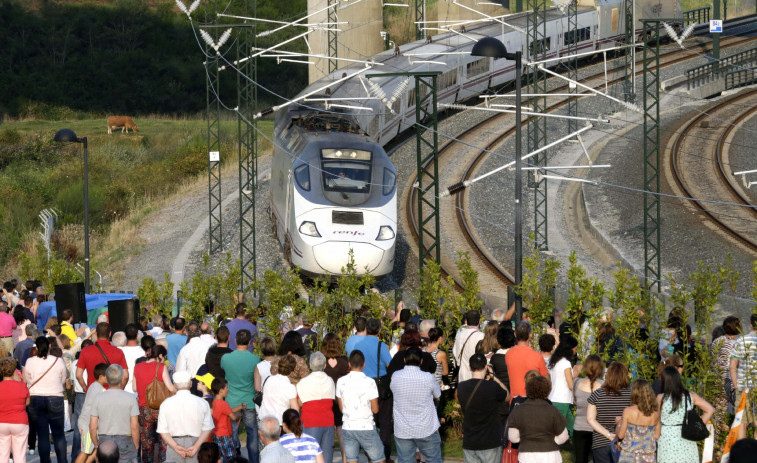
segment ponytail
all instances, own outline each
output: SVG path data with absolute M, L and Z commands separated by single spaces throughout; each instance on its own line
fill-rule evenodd
M 292 434 L 299 438 L 303 435 L 303 427 L 300 416 L 299 412 L 293 409 L 287 409 L 283 415 L 283 422 Z

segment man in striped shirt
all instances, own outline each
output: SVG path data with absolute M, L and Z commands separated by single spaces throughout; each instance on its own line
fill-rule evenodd
M 421 371 L 422 353 L 418 347 L 412 347 L 405 352 L 405 367 L 392 375 L 391 382 L 391 388 L 394 400 L 393 412 L 395 441 L 397 453 L 400 461 L 412 461 L 417 447 L 429 463 L 442 463 L 441 446 L 441 439 L 438 432 L 439 422 L 434 401 L 439 399 L 441 393 L 439 384 L 431 373 Z
M 751 332 L 743 335 L 738 338 L 732 350 L 730 365 L 730 374 L 733 386 L 736 390 L 736 404 L 739 400 L 745 389 L 750 389 L 750 393 L 757 384 L 757 314 L 752 314 L 750 318 Z M 757 423 L 757 414 L 754 409 L 754 401 L 748 398 L 745 411 L 747 423 Z

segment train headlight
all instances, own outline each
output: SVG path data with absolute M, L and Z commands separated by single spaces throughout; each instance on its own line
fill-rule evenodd
M 395 233 L 392 228 L 393 227 L 387 226 L 381 226 L 378 235 L 376 239 L 377 241 L 390 240 L 395 238 Z
M 304 235 L 315 237 L 321 237 L 314 222 L 303 221 L 299 228 L 299 232 Z

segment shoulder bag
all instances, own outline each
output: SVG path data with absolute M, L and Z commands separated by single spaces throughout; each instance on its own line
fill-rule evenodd
M 257 393 L 253 399 L 253 403 L 255 403 L 255 405 L 259 407 L 262 406 L 263 396 L 263 391 L 265 384 L 267 381 L 271 376 L 269 375 L 263 382 L 261 386 L 261 390 Z
M 30 390 L 35 386 L 56 364 L 57 363 L 58 357 L 56 357 L 54 361 L 46 371 L 38 378 L 27 388 Z
M 156 359 L 156 365 L 155 376 L 151 383 L 146 386 L 146 402 L 148 407 L 154 410 L 158 410 L 160 406 L 165 400 L 173 395 L 164 382 L 162 378 L 158 379 L 158 373 L 161 365 Z
M 111 365 L 111 364 L 108 359 L 101 347 L 96 343 L 95 344 L 96 348 L 97 347 L 105 361 L 105 362 L 107 365 Z
M 392 392 L 390 386 L 390 381 L 391 379 L 389 375 L 380 376 L 380 352 L 381 342 L 378 338 L 377 351 L 377 370 L 375 380 L 377 386 L 378 394 L 380 400 L 389 400 L 392 396 Z
M 467 343 L 475 332 L 475 331 L 470 334 L 469 335 L 464 342 L 460 352 L 461 360 L 464 354 L 464 350 L 467 344 Z M 459 382 L 459 374 L 460 366 L 461 362 L 455 362 L 457 363 L 454 378 L 454 382 L 457 383 Z
M 693 406 L 692 409 L 685 411 L 681 434 L 683 438 L 692 441 L 700 441 L 709 437 L 709 432 L 705 424 Z M 690 400 L 690 396 L 688 392 L 685 393 L 685 408 L 688 409 L 688 401 Z

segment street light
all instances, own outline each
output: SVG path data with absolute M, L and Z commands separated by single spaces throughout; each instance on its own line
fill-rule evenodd
M 84 263 L 85 289 L 85 293 L 90 293 L 90 273 L 89 266 L 90 262 L 89 243 L 89 208 L 88 185 L 88 150 L 87 137 L 78 138 L 73 130 L 65 128 L 55 132 L 54 141 L 59 142 L 72 143 L 70 142 L 82 143 L 84 152 L 83 158 L 84 164 L 83 170 L 84 212 L 85 258 Z
M 486 37 L 478 41 L 474 46 L 471 52 L 472 56 L 490 57 L 495 59 L 502 58 L 515 61 L 516 76 L 515 81 L 515 162 L 515 244 L 515 273 L 514 277 L 516 286 L 522 284 L 522 203 L 521 156 L 522 152 L 521 139 L 521 104 L 522 52 L 508 53 L 505 45 L 498 39 L 491 37 Z M 517 322 L 521 320 L 522 312 L 522 298 L 515 292 L 515 314 Z

